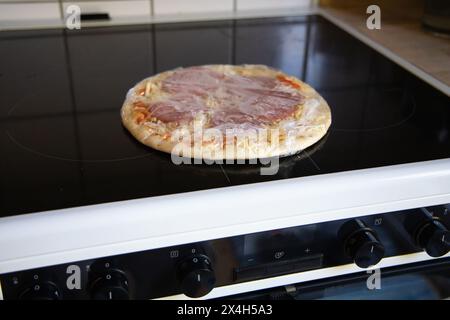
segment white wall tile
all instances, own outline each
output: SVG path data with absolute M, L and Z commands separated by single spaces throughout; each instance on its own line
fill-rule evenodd
M 4 2 L 11 3 L 25 3 L 34 2 L 38 3 L 47 2 L 58 2 L 58 0 L 0 0 L 0 3 Z
M 229 11 L 230 13 L 233 9 L 233 0 L 154 0 L 154 15 L 176 14 L 193 13 L 218 12 L 224 12 Z
M 57 4 L 58 0 L 0 0 L 0 3 L 4 2 L 9 3 L 31 3 L 29 2 L 37 3 L 56 2 Z
M 132 16 L 143 16 L 147 15 L 150 16 L 150 1 L 146 0 L 124 0 L 122 1 L 69 1 L 63 3 L 63 9 L 65 13 L 67 6 L 74 4 L 80 6 L 82 14 L 93 13 L 108 13 L 111 18 L 123 17 Z
M 0 3 L 0 20 L 8 21 L 12 21 L 52 19 L 60 19 L 60 13 L 59 6 L 57 2 L 45 2 L 41 3 Z
M 253 10 L 272 9 L 276 9 L 300 7 L 306 7 L 311 4 L 311 0 L 237 0 L 237 10 Z

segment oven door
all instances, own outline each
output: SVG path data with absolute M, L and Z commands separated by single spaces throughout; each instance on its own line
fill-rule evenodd
M 332 300 L 422 300 L 450 299 L 450 258 L 431 261 L 433 262 L 412 264 L 378 270 L 373 270 L 350 275 L 329 278 L 253 292 L 227 297 L 231 299 L 282 300 L 304 300 L 309 299 Z

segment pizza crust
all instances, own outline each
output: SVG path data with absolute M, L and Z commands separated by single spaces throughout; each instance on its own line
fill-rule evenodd
M 168 71 L 143 80 L 129 91 L 121 110 L 122 121 L 124 125 L 135 138 L 142 143 L 154 149 L 167 153 L 175 153 L 180 156 L 190 158 L 199 158 L 212 160 L 233 159 L 250 159 L 292 155 L 305 149 L 317 142 L 325 135 L 331 124 L 331 111 L 326 101 L 310 86 L 296 78 L 286 75 L 279 71 L 260 65 L 231 66 L 227 65 L 206 66 L 225 73 L 237 68 L 241 72 L 249 76 L 253 75 L 276 74 L 291 79 L 300 85 L 299 91 L 304 98 L 303 102 L 297 106 L 301 116 L 278 121 L 272 125 L 266 126 L 268 139 L 265 143 L 246 138 L 245 135 L 234 139 L 223 139 L 222 143 L 197 143 L 193 137 L 193 125 L 203 125 L 200 112 L 189 124 L 175 125 L 168 124 L 151 117 L 140 121 L 143 116 L 136 111 L 136 103 L 139 103 L 141 96 L 150 94 L 152 100 L 165 99 L 167 94 L 160 87 L 160 81 L 176 71 Z M 176 139 L 174 133 L 187 132 L 190 139 L 181 141 Z M 279 130 L 281 138 L 275 139 L 271 144 L 271 130 Z M 289 139 L 282 132 L 289 132 Z

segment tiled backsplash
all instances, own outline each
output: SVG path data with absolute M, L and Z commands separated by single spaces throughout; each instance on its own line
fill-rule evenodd
M 124 0 L 104 1 L 100 0 L 90 1 L 69 1 L 63 0 L 62 4 L 63 12 L 66 12 L 67 7 L 74 4 L 79 6 L 81 10 L 81 13 L 107 13 L 112 18 L 132 16 L 143 16 L 151 14 L 151 3 L 147 0 Z
M 58 2 L 54 1 L 47 2 L 29 1 L 25 3 L 22 3 L 18 1 L 8 1 L 0 0 L 0 21 L 5 20 L 31 20 L 54 19 L 60 19 L 60 8 Z
M 311 1 L 291 0 L 240 0 L 236 2 L 237 10 L 243 10 L 266 9 L 290 8 L 293 8 L 299 6 L 308 6 Z
M 171 14 L 177 14 L 196 13 L 203 12 L 232 11 L 234 4 L 234 0 L 168 0 L 153 0 L 154 14 L 158 15 Z
M 91 0 L 80 0 L 76 1 L 64 0 L 0 0 L 0 21 L 3 25 L 7 25 L 7 21 L 17 22 L 18 21 L 61 20 L 68 5 L 73 4 L 79 5 L 82 13 L 108 13 L 111 18 L 137 16 L 149 16 L 157 17 L 195 14 L 199 13 L 240 12 L 252 10 L 268 10 L 290 8 L 298 8 L 309 7 L 315 0 Z

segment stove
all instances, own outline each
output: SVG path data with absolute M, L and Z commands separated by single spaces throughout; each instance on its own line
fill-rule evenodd
M 58 29 L 0 32 L 0 171 L 0 282 L 4 299 L 92 299 L 220 297 L 364 272 L 368 267 L 389 268 L 418 263 L 448 262 L 450 214 L 450 99 L 447 92 L 441 92 L 321 16 L 308 16 L 90 28 L 72 31 Z M 314 87 L 328 102 L 332 111 L 333 122 L 328 134 L 315 145 L 294 156 L 281 158 L 276 175 L 260 175 L 262 164 L 174 164 L 169 156 L 141 145 L 122 127 L 119 111 L 128 89 L 147 76 L 177 67 L 213 63 L 224 64 L 266 64 L 300 78 Z

